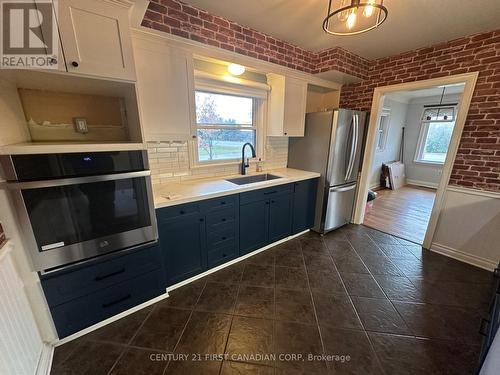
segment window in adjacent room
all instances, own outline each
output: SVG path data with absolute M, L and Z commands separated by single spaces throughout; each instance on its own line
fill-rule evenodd
M 376 150 L 379 152 L 385 151 L 387 140 L 389 128 L 389 123 L 390 109 L 384 108 L 380 117 L 378 125 L 377 134 L 377 145 Z
M 456 107 L 429 107 L 424 109 L 422 117 L 420 136 L 416 151 L 415 161 L 418 162 L 436 164 L 444 164 L 455 123 L 455 119 Z
M 196 160 L 201 164 L 221 162 L 241 159 L 241 150 L 244 143 L 249 142 L 257 149 L 257 138 L 258 127 L 256 123 L 256 115 L 259 99 L 251 97 L 215 92 L 196 90 L 195 94 L 197 143 L 196 148 Z

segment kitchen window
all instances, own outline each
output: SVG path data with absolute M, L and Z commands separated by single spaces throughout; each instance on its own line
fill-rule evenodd
M 429 107 L 424 109 L 422 117 L 420 134 L 417 146 L 415 160 L 416 162 L 432 164 L 444 164 L 451 139 L 455 123 L 455 119 L 456 107 Z
M 255 148 L 259 158 L 261 148 L 260 133 L 262 119 L 261 119 L 263 100 L 250 95 L 246 96 L 244 90 L 235 94 L 218 91 L 203 90 L 197 89 L 195 93 L 196 121 L 196 140 L 194 149 L 196 165 L 217 164 L 240 160 L 242 146 L 247 142 L 252 144 Z

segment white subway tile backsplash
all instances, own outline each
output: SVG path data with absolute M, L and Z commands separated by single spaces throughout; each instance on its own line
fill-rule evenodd
M 207 166 L 194 168 L 190 168 L 189 158 L 188 141 L 152 141 L 147 143 L 148 156 L 152 175 L 152 182 L 155 184 L 213 177 L 220 177 L 239 173 L 239 166 L 235 164 L 231 165 Z M 286 167 L 288 155 L 288 138 L 268 137 L 265 148 L 265 161 L 260 162 L 264 170 L 282 168 Z M 248 171 L 256 171 L 256 164 L 252 164 Z

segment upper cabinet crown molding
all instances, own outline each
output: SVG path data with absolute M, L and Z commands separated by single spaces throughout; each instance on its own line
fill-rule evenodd
M 300 79 L 274 74 L 268 74 L 267 77 L 271 90 L 269 97 L 267 125 L 267 136 L 279 136 L 300 137 L 304 136 L 305 126 L 305 119 L 307 96 L 307 82 Z
M 56 3 L 58 7 L 57 12 L 58 24 L 62 47 L 68 72 L 131 81 L 135 81 L 135 68 L 130 34 L 129 11 L 132 3 L 126 0 L 60 0 Z

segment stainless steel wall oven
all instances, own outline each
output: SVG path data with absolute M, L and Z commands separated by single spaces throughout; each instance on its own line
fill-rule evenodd
M 35 271 L 47 271 L 115 251 L 129 248 L 157 240 L 157 232 L 150 175 L 146 150 L 129 151 L 19 155 L 1 156 L 1 161 L 8 188 L 11 192 L 24 237 L 24 244 L 30 253 Z

